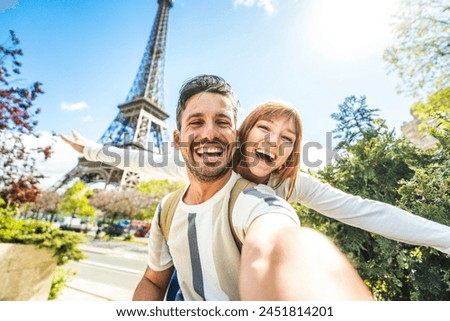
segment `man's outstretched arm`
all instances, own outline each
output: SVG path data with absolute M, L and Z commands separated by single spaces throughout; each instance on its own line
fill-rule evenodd
M 256 219 L 250 226 L 243 245 L 240 278 L 240 292 L 242 300 L 373 300 L 372 295 L 356 271 L 348 260 L 331 241 L 318 232 L 307 228 L 301 228 L 293 224 L 290 218 L 279 215 L 267 214 Z

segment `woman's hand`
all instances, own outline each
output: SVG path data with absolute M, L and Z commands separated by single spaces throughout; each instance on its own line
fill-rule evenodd
M 85 147 L 87 143 L 87 139 L 86 139 L 75 131 L 76 130 L 72 130 L 72 134 L 73 138 L 70 138 L 62 134 L 59 135 L 63 141 L 69 145 L 75 150 L 80 153 L 83 153 L 84 147 Z

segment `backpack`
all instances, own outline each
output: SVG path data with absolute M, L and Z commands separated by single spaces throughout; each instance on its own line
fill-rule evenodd
M 171 225 L 175 211 L 185 189 L 181 187 L 170 195 L 162 208 L 159 222 L 162 233 L 167 243 Z M 241 252 L 242 244 L 238 237 L 232 224 L 232 212 L 237 198 L 242 191 L 248 188 L 255 186 L 256 184 L 241 177 L 237 180 L 230 193 L 230 197 L 228 205 L 228 220 L 230 229 L 239 252 Z M 167 301 L 183 301 L 184 299 L 177 280 L 176 270 L 175 269 L 170 280 L 165 299 Z

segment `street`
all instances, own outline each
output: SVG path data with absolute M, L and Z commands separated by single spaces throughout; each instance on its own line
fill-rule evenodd
M 66 266 L 77 272 L 76 276 L 69 281 L 63 291 L 59 296 L 58 300 L 90 300 L 127 301 L 131 300 L 135 288 L 141 277 L 146 266 L 146 254 L 147 248 L 145 244 L 141 243 L 122 242 L 118 241 L 92 240 L 87 243 L 80 246 L 87 257 L 85 260 L 78 262 L 72 262 Z

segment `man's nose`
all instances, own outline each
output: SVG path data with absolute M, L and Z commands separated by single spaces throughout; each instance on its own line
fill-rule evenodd
M 210 123 L 207 123 L 203 128 L 201 135 L 202 138 L 211 140 L 214 139 L 217 133 L 217 131 L 214 124 Z

